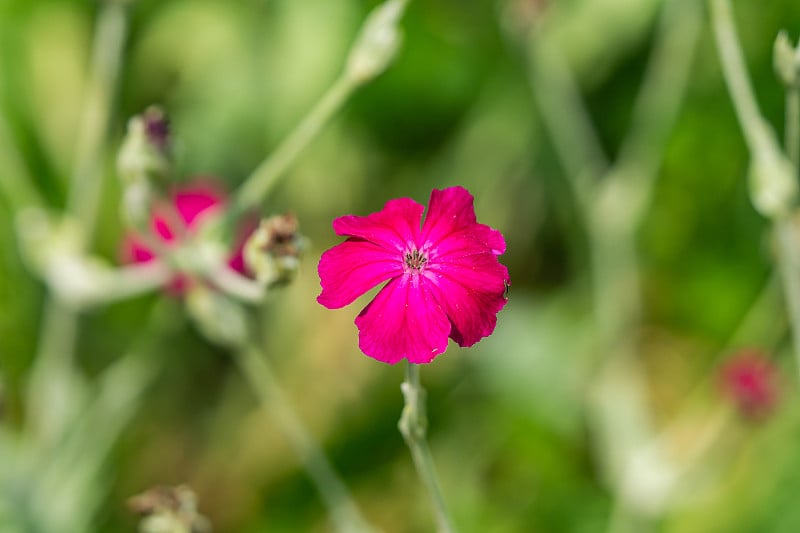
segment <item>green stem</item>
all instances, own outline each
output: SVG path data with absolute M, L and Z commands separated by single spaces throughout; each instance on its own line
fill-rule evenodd
M 300 457 L 309 476 L 316 486 L 331 516 L 337 531 L 341 533 L 369 533 L 375 531 L 361 514 L 351 495 L 318 444 L 310 434 L 291 405 L 287 396 L 277 381 L 271 367 L 261 350 L 251 344 L 236 352 L 236 361 L 246 379 L 263 404 L 273 415 L 293 447 Z
M 564 58 L 542 30 L 535 29 L 531 33 L 525 52 L 531 88 L 545 127 L 549 134 L 580 207 L 586 208 L 591 200 L 593 186 L 607 170 L 608 162 L 577 83 Z
M 34 432 L 45 441 L 51 441 L 61 432 L 75 401 L 78 377 L 72 371 L 72 357 L 77 336 L 77 316 L 62 303 L 52 297 L 45 305 L 35 359 L 28 386 L 28 418 Z
M 789 313 L 794 350 L 797 361 L 797 370 L 800 375 L 800 249 L 800 231 L 797 220 L 792 216 L 778 221 L 775 228 L 779 245 L 780 259 L 779 266 L 784 285 L 784 290 Z M 794 168 L 794 176 L 797 180 L 800 164 L 800 92 L 796 87 L 787 88 L 786 97 L 785 122 L 785 150 Z
M 290 165 L 302 151 L 341 107 L 357 86 L 347 75 L 343 73 L 333 84 L 303 120 L 269 157 L 262 162 L 234 194 L 233 206 L 233 212 L 238 213 L 257 206 L 269 193 Z
M 121 66 L 121 56 L 127 30 L 127 9 L 123 0 L 109 0 L 104 2 L 96 27 L 89 84 L 85 98 L 83 119 L 79 128 L 76 158 L 67 208 L 81 223 L 80 229 L 84 247 L 88 246 L 99 204 L 103 149 L 108 128 L 112 98 Z M 51 297 L 45 305 L 37 352 L 28 390 L 28 398 L 34 427 L 46 435 L 56 435 L 65 417 L 65 411 L 71 408 L 70 400 L 77 378 L 71 371 L 78 326 L 78 316 Z
M 684 99 L 702 25 L 701 9 L 696 0 L 670 0 L 663 5 L 657 32 L 655 46 L 649 59 L 644 79 L 638 91 L 632 114 L 631 125 L 625 136 L 611 174 L 617 179 L 626 180 L 626 187 L 632 189 L 630 209 L 634 211 L 635 224 L 639 224 L 650 204 L 667 142 Z
M 93 50 L 92 65 L 81 123 L 79 127 L 76 153 L 68 204 L 68 210 L 82 222 L 82 228 L 88 239 L 95 224 L 101 194 L 103 155 L 110 119 L 113 100 L 121 66 L 121 56 L 127 32 L 127 2 L 120 0 L 106 0 L 98 19 Z
M 32 182 L 20 155 L 10 141 L 9 129 L 4 117 L 0 114 L 0 168 L 5 169 L 0 174 L 0 196 L 5 198 L 12 214 L 24 207 L 35 205 L 40 206 L 43 202 L 38 192 L 31 184 Z
M 420 383 L 419 366 L 408 362 L 406 369 L 406 378 L 401 387 L 405 403 L 398 426 L 409 448 L 418 474 L 428 492 L 431 503 L 434 509 L 438 533 L 456 533 L 446 505 L 437 477 L 431 453 L 426 439 L 427 425 L 425 399 L 425 391 Z
M 800 232 L 796 221 L 792 218 L 785 218 L 776 222 L 774 230 L 776 235 L 778 246 L 778 265 L 783 283 L 785 300 L 787 305 L 794 350 L 797 364 L 797 370 L 800 374 L 800 250 L 797 245 L 800 241 Z
M 31 499 L 42 518 L 52 529 L 65 528 L 76 531 L 86 530 L 106 494 L 96 489 L 101 481 L 102 467 L 106 464 L 111 449 L 126 425 L 136 413 L 143 396 L 158 374 L 163 364 L 163 342 L 167 335 L 175 330 L 182 315 L 175 312 L 175 303 L 163 299 L 152 308 L 148 322 L 134 344 L 97 377 L 96 386 L 79 411 L 70 421 L 59 443 L 58 453 L 52 453 L 48 447 L 38 449 L 34 477 L 36 481 L 34 493 Z M 67 521 L 65 517 L 80 520 L 80 525 Z M 75 494 L 83 495 L 78 502 L 72 498 Z
M 129 299 L 155 290 L 169 283 L 175 274 L 166 264 L 159 260 L 154 260 L 146 263 L 130 265 L 108 270 L 108 272 L 98 273 L 90 293 L 83 295 L 77 295 L 76 304 L 81 307 L 88 306 L 105 305 L 115 302 Z
M 709 0 L 711 17 L 724 77 L 743 133 L 749 149 L 753 157 L 767 142 L 763 119 L 758 107 L 749 78 L 733 20 L 732 10 L 729 0 Z
M 800 89 L 793 87 L 787 89 L 786 97 L 785 126 L 785 146 L 787 155 L 795 167 L 795 176 L 798 177 L 798 172 L 800 169 Z
M 768 133 L 756 102 L 736 32 L 729 0 L 710 0 L 711 14 L 724 75 L 738 117 L 752 157 L 757 158 L 760 151 L 770 151 Z M 781 273 L 791 328 L 794 350 L 798 368 L 800 373 L 800 251 L 797 244 L 800 240 L 800 232 L 793 218 L 789 216 L 776 219 L 774 229 L 778 246 L 778 266 Z M 787 150 L 796 168 L 798 157 L 796 137 L 800 124 L 796 101 L 787 105 Z

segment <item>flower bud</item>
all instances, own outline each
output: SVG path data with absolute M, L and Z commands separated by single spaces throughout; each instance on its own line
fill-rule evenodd
M 155 198 L 155 192 L 153 186 L 147 181 L 142 180 L 131 183 L 125 186 L 122 192 L 122 210 L 123 220 L 126 225 L 134 227 L 145 227 L 150 218 L 151 209 Z
M 183 485 L 176 487 L 167 487 L 161 486 L 152 488 L 143 493 L 130 498 L 127 505 L 134 513 L 143 516 L 138 530 L 143 533 L 208 533 L 212 530 L 209 521 L 198 512 L 196 495 L 189 487 Z
M 371 11 L 363 25 L 360 33 L 351 49 L 346 67 L 348 76 L 358 84 L 363 83 L 381 74 L 388 66 L 394 58 L 402 42 L 402 36 L 398 25 L 406 6 L 407 0 L 388 0 Z
M 757 349 L 749 349 L 741 351 L 724 363 L 719 374 L 719 381 L 721 392 L 726 399 L 733 404 L 742 417 L 751 421 L 761 421 L 768 417 L 774 410 L 778 402 L 778 373 L 774 365 L 762 351 Z
M 774 137 L 770 134 L 771 143 L 756 151 L 751 162 L 749 172 L 749 182 L 751 199 L 757 211 L 768 218 L 780 218 L 789 214 L 795 206 L 797 200 L 798 188 L 794 167 L 787 157 L 775 146 Z
M 124 185 L 139 182 L 157 182 L 165 179 L 170 169 L 170 163 L 168 158 L 169 136 L 169 126 L 163 111 L 155 107 L 150 107 L 143 114 L 135 116 L 129 120 L 127 132 L 119 152 L 117 160 L 118 174 Z
M 296 273 L 299 265 L 299 257 L 305 246 L 305 239 L 298 233 L 299 227 L 297 219 L 291 212 L 262 220 L 259 226 L 246 241 L 243 254 L 246 266 L 255 276 L 257 281 L 265 286 L 269 286 L 290 281 Z
M 794 47 L 785 31 L 781 31 L 778 35 L 775 41 L 773 51 L 773 62 L 774 68 L 781 82 L 788 88 L 800 89 L 800 47 Z

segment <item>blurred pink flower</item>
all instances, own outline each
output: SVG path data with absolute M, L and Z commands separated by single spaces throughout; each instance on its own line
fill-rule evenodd
M 359 332 L 359 346 L 364 353 L 377 360 L 394 364 L 405 358 L 412 363 L 427 363 L 446 350 L 449 336 L 461 346 L 470 346 L 492 333 L 496 324 L 496 316 L 506 303 L 505 292 L 509 283 L 508 269 L 498 262 L 497 256 L 505 252 L 506 245 L 501 232 L 477 223 L 471 194 L 465 188 L 453 187 L 432 192 L 425 222 L 421 224 L 424 206 L 408 198 L 390 200 L 381 211 L 364 217 L 348 215 L 333 220 L 333 228 L 337 234 L 348 237 L 346 241 L 322 253 L 318 269 L 322 290 L 317 302 L 331 309 L 344 307 L 380 283 L 388 282 L 354 320 Z
M 743 350 L 724 363 L 720 372 L 720 382 L 723 394 L 729 399 L 744 417 L 753 420 L 760 420 L 771 414 L 775 407 L 778 399 L 778 386 L 777 373 L 772 362 L 762 353 L 757 350 Z
M 167 248 L 175 247 L 184 239 L 194 235 L 205 219 L 223 212 L 226 207 L 227 197 L 213 181 L 201 179 L 176 188 L 170 196 L 171 205 L 155 205 L 150 220 L 150 238 L 156 239 Z M 130 233 L 124 239 L 122 249 L 122 261 L 128 263 L 143 263 L 151 261 L 158 256 L 158 252 L 148 245 L 148 240 L 138 233 Z M 239 235 L 228 261 L 228 267 L 242 274 L 246 274 L 242 251 L 247 235 L 254 229 L 254 224 L 248 224 L 248 228 Z M 189 279 L 178 272 L 167 288 L 170 293 L 181 294 L 188 288 Z

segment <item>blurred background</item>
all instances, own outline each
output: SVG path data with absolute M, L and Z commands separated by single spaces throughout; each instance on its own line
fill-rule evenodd
M 358 350 L 354 317 L 372 295 L 334 312 L 317 305 L 319 255 L 339 240 L 330 228 L 333 217 L 378 211 L 389 198 L 408 196 L 425 204 L 431 189 L 463 184 L 475 195 L 478 220 L 504 232 L 512 287 L 494 334 L 471 349 L 451 348 L 421 372 L 428 394 L 431 447 L 454 520 L 466 532 L 601 531 L 796 531 L 800 529 L 797 377 L 767 223 L 750 205 L 746 176 L 749 157 L 724 83 L 704 2 L 650 0 L 412 0 L 403 19 L 404 43 L 395 61 L 383 75 L 360 89 L 299 157 L 263 205 L 263 214 L 294 212 L 309 243 L 296 281 L 270 294 L 260 318 L 267 353 L 300 416 L 325 449 L 367 518 L 386 533 L 433 531 L 430 510 L 397 427 L 404 369 L 372 361 Z M 81 0 L 0 0 L 0 366 L 2 405 L 0 528 L 10 531 L 135 531 L 137 520 L 125 502 L 154 485 L 189 484 L 216 531 L 330 531 L 326 510 L 268 409 L 262 408 L 226 351 L 209 343 L 183 315 L 180 299 L 154 293 L 80 313 L 74 361 L 84 401 L 103 396 L 101 375 L 133 346 L 158 367 L 145 392 L 117 419 L 121 424 L 85 477 L 77 469 L 53 474 L 47 464 L 77 441 L 56 439 L 43 449 L 26 436 L 32 406 L 29 391 L 49 291 L 23 263 L 14 223 L 27 189 L 55 214 L 66 206 L 100 2 Z M 159 103 L 171 118 L 178 179 L 212 178 L 231 191 L 280 143 L 337 77 L 372 0 L 136 0 L 127 7 L 129 25 L 103 166 L 102 199 L 91 251 L 117 264 L 124 233 L 114 161 L 129 117 Z M 763 114 L 782 133 L 784 94 L 772 68 L 772 44 L 781 28 L 796 42 L 800 29 L 800 3 L 776 0 L 768 3 L 734 1 L 741 41 Z M 664 34 L 675 45 L 647 91 L 657 112 L 636 114 L 636 103 Z M 626 230 L 597 228 L 594 196 L 611 200 Z M 629 218 L 626 191 L 632 182 L 652 184 Z M 147 317 L 160 300 L 170 325 L 152 333 Z M 623 241 L 635 251 L 617 265 L 614 244 Z M 574 190 L 588 181 L 584 202 Z M 52 477 L 61 489 L 43 489 Z

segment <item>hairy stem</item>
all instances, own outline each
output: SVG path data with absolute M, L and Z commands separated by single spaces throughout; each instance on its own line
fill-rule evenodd
M 576 81 L 565 60 L 559 51 L 549 40 L 547 35 L 539 30 L 533 30 L 526 46 L 530 84 L 545 126 L 578 202 L 584 209 L 592 199 L 592 189 L 596 181 L 608 170 L 608 162 Z
M 434 464 L 426 438 L 427 428 L 425 397 L 425 391 L 420 383 L 419 365 L 408 363 L 406 369 L 406 378 L 401 387 L 405 403 L 398 426 L 410 450 L 417 472 L 427 491 L 435 513 L 438 533 L 455 533 L 455 529 L 444 499 L 436 474 Z
M 371 533 L 375 531 L 361 514 L 347 488 L 336 472 L 319 445 L 313 438 L 292 407 L 286 394 L 275 378 L 273 371 L 261 349 L 252 344 L 236 352 L 236 361 L 241 371 L 265 407 L 270 410 L 292 446 L 298 454 L 309 477 L 315 485 L 327 508 L 338 532 L 343 533 Z
M 795 168 L 795 177 L 799 177 L 797 172 L 800 171 L 800 88 L 792 87 L 787 89 L 786 97 L 785 126 L 785 147 L 787 155 Z
M 731 7 L 729 0 L 709 0 L 711 15 L 724 75 L 736 112 L 752 158 L 758 158 L 759 152 L 770 150 L 768 132 L 756 102 L 735 27 Z M 774 230 L 778 247 L 777 259 L 783 282 L 784 293 L 790 321 L 794 350 L 798 368 L 800 373 L 800 252 L 797 244 L 800 240 L 800 230 L 791 215 L 774 220 Z M 787 151 L 795 167 L 795 175 L 799 157 L 796 146 L 796 136 L 800 126 L 796 101 L 787 103 Z
M 105 0 L 97 24 L 90 75 L 81 122 L 78 129 L 77 146 L 67 209 L 82 222 L 81 227 L 87 239 L 91 236 L 92 229 L 95 225 L 101 192 L 103 156 L 110 120 L 115 91 L 121 67 L 121 56 L 127 32 L 127 11 L 126 2 L 119 0 Z
M 232 207 L 234 211 L 238 213 L 257 206 L 269 193 L 294 160 L 329 121 L 334 114 L 338 111 L 354 90 L 357 84 L 344 74 L 338 78 L 301 122 L 291 133 L 255 170 L 235 193 Z
M 743 133 L 752 156 L 767 142 L 765 138 L 764 122 L 756 101 L 745 64 L 735 27 L 731 6 L 729 0 L 709 0 L 711 17 L 724 77 Z
M 124 1 L 108 0 L 102 6 L 95 32 L 90 76 L 85 100 L 83 118 L 78 131 L 78 143 L 74 173 L 71 179 L 67 210 L 79 220 L 83 246 L 87 246 L 95 223 L 99 200 L 103 152 L 114 91 L 121 66 L 121 56 L 127 30 L 127 9 Z M 71 389 L 78 378 L 72 371 L 72 362 L 79 321 L 76 314 L 51 297 L 45 305 L 35 361 L 28 389 L 28 399 L 34 428 L 44 435 L 54 435 L 66 418 L 64 411 L 70 408 Z
M 89 529 L 91 520 L 101 505 L 105 494 L 101 491 L 93 490 L 101 480 L 102 471 L 114 444 L 127 424 L 135 414 L 143 395 L 155 379 L 163 365 L 163 341 L 168 334 L 175 330 L 182 315 L 175 312 L 174 302 L 162 300 L 153 307 L 146 325 L 132 346 L 99 375 L 93 392 L 70 421 L 59 443 L 58 453 L 52 453 L 47 446 L 38 450 L 35 491 L 31 498 L 33 504 L 51 529 L 68 528 L 76 531 Z M 74 499 L 75 494 L 83 495 L 79 500 Z

